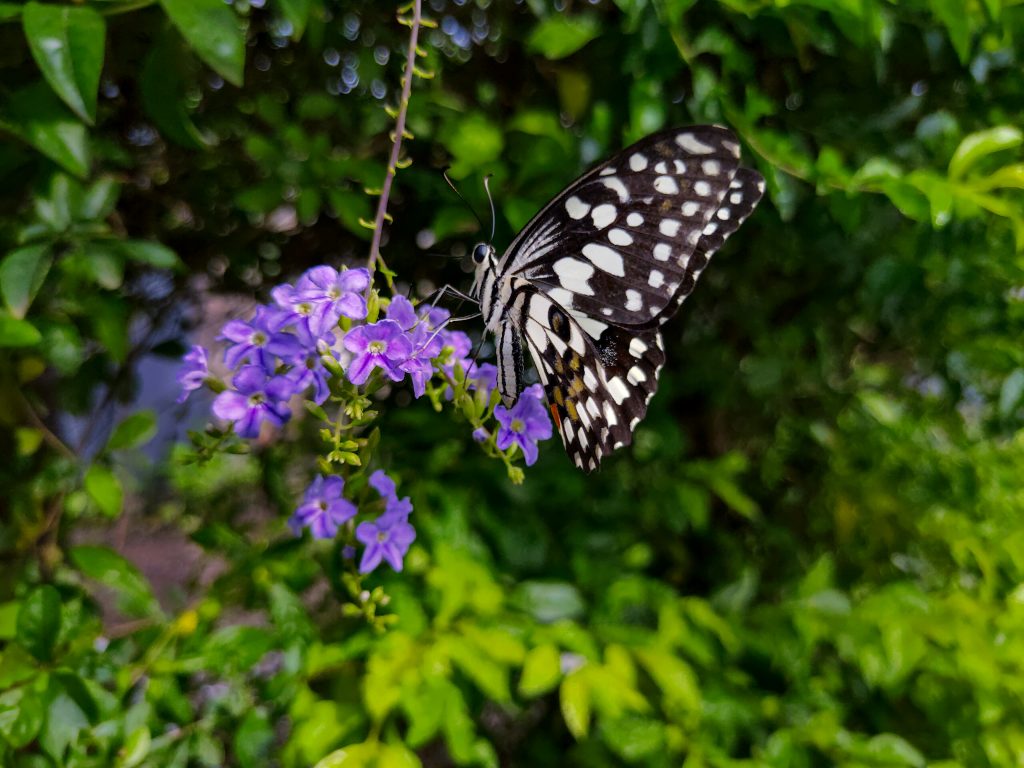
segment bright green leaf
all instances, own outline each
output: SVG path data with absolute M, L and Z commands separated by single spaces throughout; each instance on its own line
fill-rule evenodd
M 52 263 L 52 253 L 48 244 L 37 244 L 22 247 L 10 253 L 0 261 L 0 292 L 13 317 L 23 319 L 33 300 L 42 286 Z
M 103 514 L 109 517 L 115 517 L 120 514 L 123 502 L 123 491 L 120 481 L 111 469 L 101 464 L 95 464 L 90 467 L 85 476 L 84 482 L 85 490 Z
M 1017 147 L 1024 141 L 1024 135 L 1019 128 L 1009 125 L 1003 125 L 970 134 L 964 138 L 956 149 L 948 166 L 948 174 L 951 179 L 960 179 L 979 161 L 986 156 L 1000 151 Z
M 23 27 L 33 57 L 50 86 L 73 111 L 90 124 L 95 123 L 97 93 L 104 56 L 106 26 L 103 16 L 89 6 L 43 4 L 33 1 L 26 4 L 22 16 Z
M 33 325 L 26 320 L 11 317 L 5 314 L 0 314 L 0 348 L 9 347 L 20 347 L 33 346 L 42 342 L 42 335 Z
M 117 764 L 117 768 L 134 768 L 142 763 L 148 755 L 152 741 L 148 726 L 142 725 L 135 729 L 127 738 L 119 753 Z
M 219 0 L 159 0 L 172 21 L 200 58 L 229 82 L 237 86 L 242 86 L 245 51 L 245 36 L 238 17 L 230 6 Z
M 126 418 L 116 427 L 107 444 L 108 450 L 122 450 L 138 447 L 147 443 L 155 436 L 157 427 L 156 417 L 153 411 L 145 410 L 134 413 Z
M 587 15 L 568 16 L 559 12 L 549 16 L 538 24 L 528 38 L 527 47 L 530 52 L 538 52 L 549 59 L 555 60 L 564 58 L 574 53 L 600 34 L 600 22 L 595 16 Z
M 560 688 L 560 706 L 567 728 L 576 739 L 585 738 L 589 731 L 591 712 L 591 693 L 589 684 L 584 674 L 578 670 L 564 678 Z
M 180 267 L 181 263 L 177 255 L 170 249 L 156 242 L 137 240 L 127 240 L 123 241 L 116 241 L 116 247 L 125 257 L 156 268 L 169 269 Z
M 560 655 L 557 648 L 550 644 L 544 644 L 531 649 L 525 659 L 519 685 L 519 693 L 525 697 L 532 698 L 548 692 L 556 686 L 561 677 Z

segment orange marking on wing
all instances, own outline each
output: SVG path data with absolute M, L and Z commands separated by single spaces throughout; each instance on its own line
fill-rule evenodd
M 552 416 L 554 422 L 561 435 L 562 429 L 560 420 L 557 406 L 554 404 L 550 404 L 549 406 Z

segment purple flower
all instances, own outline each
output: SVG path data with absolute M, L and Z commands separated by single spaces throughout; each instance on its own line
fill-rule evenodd
M 374 368 L 380 367 L 392 381 L 401 381 L 405 374 L 401 366 L 408 358 L 412 350 L 412 343 L 396 321 L 390 320 L 383 320 L 370 325 L 358 326 L 345 335 L 343 341 L 344 347 L 355 355 L 347 371 L 348 378 L 353 384 L 360 385 L 365 382 Z
M 392 298 L 386 311 L 386 318 L 397 322 L 403 331 L 407 331 L 411 329 L 419 323 L 419 319 L 411 302 L 403 296 L 399 295 Z
M 252 321 L 247 322 L 239 320 L 230 321 L 223 327 L 220 338 L 236 342 L 225 350 L 224 361 L 231 369 L 242 363 L 261 366 L 269 372 L 273 372 L 275 365 L 274 357 L 278 356 L 287 360 L 303 354 L 302 345 L 294 335 L 280 332 L 275 311 L 265 306 L 259 306 Z
M 482 443 L 488 440 L 490 436 L 490 434 L 487 429 L 481 427 L 476 429 L 472 433 L 472 437 L 477 443 Z
M 177 375 L 177 382 L 182 386 L 182 391 L 177 399 L 177 403 L 183 403 L 188 398 L 189 394 L 202 386 L 209 375 L 208 359 L 207 352 L 202 346 L 194 345 L 188 353 L 183 358 L 184 363 Z
M 537 441 L 550 438 L 552 434 L 552 427 L 549 416 L 543 404 L 543 390 L 540 384 L 534 384 L 523 391 L 511 410 L 500 404 L 495 407 L 494 414 L 500 425 L 496 443 L 499 450 L 505 450 L 515 443 L 522 451 L 528 466 L 533 464 L 538 457 Z
M 277 306 L 272 323 L 273 330 L 278 330 L 293 324 L 300 333 L 300 342 L 302 337 L 317 338 L 325 331 L 331 330 L 321 328 L 319 316 L 316 312 L 317 307 L 310 301 L 301 299 L 298 292 L 291 284 L 282 284 L 272 289 L 271 294 Z
M 343 497 L 344 479 L 333 475 L 326 478 L 318 475 L 305 491 L 303 502 L 296 510 L 290 523 L 295 531 L 303 526 L 309 528 L 313 537 L 318 539 L 333 538 L 341 525 L 354 517 L 358 508 L 350 501 Z
M 471 364 L 466 373 L 466 377 L 469 382 L 469 389 L 483 391 L 485 394 L 485 399 L 489 399 L 491 392 L 497 387 L 497 381 L 498 369 L 494 364 L 488 363 Z
M 321 330 L 328 330 L 334 327 L 342 316 L 357 319 L 364 319 L 367 314 L 367 305 L 362 293 L 370 284 L 369 272 L 364 268 L 338 271 L 328 266 L 320 266 L 309 269 L 296 283 L 294 301 L 309 302 L 313 307 L 312 316 Z
M 403 558 L 416 536 L 413 526 L 408 523 L 405 516 L 386 513 L 373 522 L 363 522 L 356 528 L 356 538 L 366 546 L 359 567 L 360 573 L 368 573 L 374 570 L 383 560 L 387 561 L 397 573 L 403 569 Z
M 294 393 L 294 382 L 282 376 L 270 377 L 260 366 L 248 365 L 240 369 L 233 379 L 234 390 L 225 391 L 218 395 L 213 404 L 213 411 L 216 416 L 234 423 L 236 433 L 242 437 L 257 438 L 263 421 L 268 421 L 276 426 L 281 426 L 291 417 L 286 402 Z
M 382 470 L 377 470 L 369 477 L 369 483 L 381 496 L 385 502 L 385 513 L 407 517 L 414 510 L 409 497 L 398 498 L 395 482 Z

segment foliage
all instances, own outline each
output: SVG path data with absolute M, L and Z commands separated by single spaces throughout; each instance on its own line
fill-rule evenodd
M 229 300 L 238 316 L 314 264 L 365 264 L 375 197 L 384 177 L 408 32 L 387 4 L 325 0 L 0 3 L 4 90 L 0 98 L 0 297 L 0 552 L 0 764 L 16 766 L 706 765 L 1013 766 L 1023 752 L 1024 534 L 1021 529 L 1024 396 L 1024 225 L 1020 63 L 1024 8 L 1011 0 L 806 2 L 762 0 L 602 0 L 586 4 L 430 2 L 404 144 L 380 252 L 399 292 L 468 282 L 456 263 L 430 254 L 465 255 L 477 224 L 439 176 L 445 164 L 477 210 L 487 210 L 478 177 L 493 173 L 499 245 L 589 163 L 664 125 L 720 121 L 733 127 L 770 186 L 766 200 L 715 261 L 669 331 L 668 367 L 634 446 L 591 477 L 578 474 L 550 441 L 519 487 L 471 441 L 466 423 L 397 388 L 381 412 L 378 458 L 414 502 L 418 534 L 400 575 L 379 569 L 354 589 L 339 542 L 293 537 L 287 526 L 323 448 L 312 419 L 295 419 L 282 442 L 258 441 L 244 452 L 205 427 L 209 401 L 176 406 L 166 371 Z

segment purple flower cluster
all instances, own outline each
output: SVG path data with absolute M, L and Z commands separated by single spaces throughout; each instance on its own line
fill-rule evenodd
M 407 520 L 413 509 L 409 497 L 398 498 L 395 482 L 382 470 L 377 470 L 370 476 L 369 483 L 380 495 L 384 503 L 384 512 L 374 520 L 360 523 L 355 530 L 356 539 L 365 546 L 359 569 L 361 573 L 369 573 L 385 561 L 396 571 L 402 571 L 404 557 L 416 536 L 414 528 Z M 343 497 L 344 479 L 338 476 L 317 476 L 306 490 L 303 500 L 289 521 L 289 526 L 297 536 L 303 528 L 308 528 L 314 539 L 330 539 L 335 537 L 341 525 L 355 517 L 358 512 L 356 505 Z
M 325 356 L 344 368 L 348 380 L 355 385 L 364 385 L 376 369 L 391 382 L 401 382 L 408 376 L 416 397 L 422 396 L 435 370 L 435 362 L 447 347 L 453 351 L 442 368 L 451 377 L 457 364 L 467 373 L 470 389 L 484 389 L 488 395 L 496 383 L 496 370 L 492 364 L 475 365 L 470 359 L 471 341 L 465 333 L 446 329 L 450 316 L 446 310 L 424 305 L 417 311 L 409 300 L 399 295 L 391 300 L 383 318 L 373 323 L 357 323 L 343 334 L 340 319 L 365 320 L 368 311 L 364 294 L 369 285 L 369 272 L 364 268 L 338 271 L 326 265 L 308 269 L 293 285 L 283 284 L 272 290 L 273 303 L 259 306 L 251 320 L 231 320 L 223 328 L 219 339 L 226 342 L 223 361 L 233 372 L 230 387 L 218 395 L 212 409 L 217 416 L 233 423 L 237 434 L 249 438 L 257 437 L 264 423 L 280 426 L 290 418 L 289 399 L 312 390 L 307 396 L 319 406 L 329 397 L 331 372 L 324 364 Z M 186 355 L 178 379 L 182 389 L 181 402 L 209 379 L 208 351 L 197 345 Z

